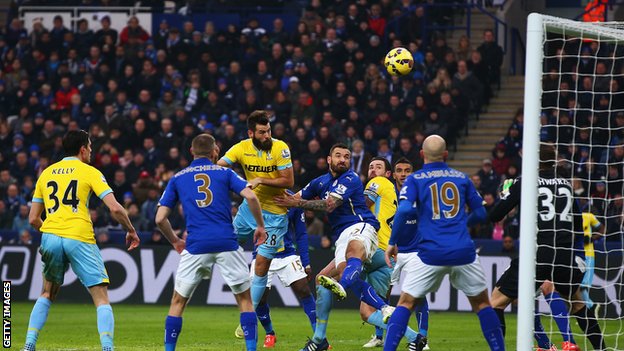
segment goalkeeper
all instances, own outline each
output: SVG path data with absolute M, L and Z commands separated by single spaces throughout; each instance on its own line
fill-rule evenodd
M 575 243 L 575 228 L 582 229 L 582 216 L 572 196 L 572 188 L 567 180 L 556 176 L 555 167 L 557 157 L 555 148 L 548 144 L 540 144 L 540 163 L 538 183 L 538 221 L 536 267 L 536 291 L 544 283 L 549 281 L 554 283 L 555 290 L 571 303 L 571 311 L 595 350 L 605 350 L 606 348 L 601 330 L 593 313 L 582 301 L 580 286 L 583 274 L 577 265 L 581 259 L 576 256 Z M 504 308 L 517 297 L 518 260 L 516 258 L 496 284 L 491 300 L 502 322 Z M 499 202 L 491 211 L 489 215 L 491 221 L 498 222 L 515 207 L 520 204 L 521 179 L 517 178 L 504 194 Z M 560 305 L 561 300 L 552 298 L 552 292 L 545 293 L 555 316 L 567 311 L 565 307 Z M 563 350 L 579 350 L 572 340 L 564 340 Z

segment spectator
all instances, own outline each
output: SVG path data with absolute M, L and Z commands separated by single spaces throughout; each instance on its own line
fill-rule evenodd
M 497 193 L 497 189 L 500 182 L 500 176 L 495 173 L 492 166 L 492 161 L 489 159 L 484 159 L 482 162 L 482 168 L 478 171 L 478 175 L 481 180 L 481 187 L 484 193 L 490 193 L 494 194 Z
M 510 236 L 508 235 L 504 235 L 503 237 L 502 244 L 502 248 L 501 252 L 505 255 L 511 256 L 514 257 L 517 255 L 517 251 L 514 239 Z
M 20 230 L 19 236 L 17 241 L 16 244 L 21 245 L 32 245 L 33 243 L 32 237 L 31 233 L 29 229 L 22 229 L 24 230 Z
M 144 231 L 149 230 L 149 220 L 145 217 L 143 215 L 139 210 L 138 205 L 133 201 L 127 208 L 128 213 L 128 217 L 129 217 L 134 227 L 138 231 Z
M 351 168 L 353 171 L 361 176 L 367 176 L 368 168 L 367 168 L 372 156 L 365 151 L 364 144 L 361 140 L 357 140 L 353 142 L 351 152 Z
M 412 164 L 416 164 L 418 159 L 420 158 L 419 151 L 421 151 L 414 148 L 410 138 L 406 137 L 401 137 L 399 145 L 399 149 L 392 157 L 393 160 L 397 160 L 403 157 L 408 159 Z
M 0 229 L 12 229 L 13 223 L 13 217 L 11 213 L 7 210 L 7 206 L 5 202 L 4 201 L 0 201 Z
M 500 143 L 499 142 L 493 151 L 493 156 L 492 165 L 495 172 L 498 176 L 502 176 L 506 175 L 508 169 L 511 164 L 510 158 L 506 156 L 506 149 L 504 144 Z
M 120 44 L 124 46 L 131 45 L 139 44 L 143 43 L 149 39 L 149 34 L 140 26 L 138 18 L 136 16 L 132 16 L 128 21 L 128 25 L 121 31 L 120 36 Z
M 148 242 L 149 245 L 169 245 L 169 242 L 165 239 L 160 231 L 161 230 L 156 229 L 152 231 L 152 234 L 149 241 Z
M 12 225 L 12 230 L 20 232 L 25 231 L 32 230 L 28 217 L 29 213 L 29 206 L 25 204 L 19 205 L 19 210 L 18 214 L 14 217 Z
M 503 62 L 503 49 L 495 42 L 494 33 L 491 29 L 486 29 L 483 36 L 484 41 L 477 49 L 480 53 L 487 68 L 489 81 L 492 83 L 497 83 L 500 90 L 500 76 L 501 78 L 500 68 Z

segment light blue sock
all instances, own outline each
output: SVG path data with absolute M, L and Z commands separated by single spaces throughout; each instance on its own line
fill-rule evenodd
M 500 322 L 496 313 L 493 308 L 488 306 L 489 307 L 484 308 L 477 313 L 480 321 L 482 331 L 485 338 L 489 346 L 491 351 L 504 351 L 505 349 L 504 339 L 501 327 Z
M 387 324 L 383 323 L 383 317 L 382 312 L 378 310 L 371 314 L 367 320 L 368 323 L 374 326 L 383 330 L 387 330 Z M 409 342 L 415 341 L 418 335 L 418 333 L 407 325 L 404 335 Z
M 165 345 L 165 351 L 175 351 L 177 340 L 181 332 L 182 324 L 183 320 L 182 317 L 167 316 L 165 323 L 165 339 L 164 343 Z
M 581 288 L 581 293 L 586 306 L 588 309 L 592 309 L 592 308 L 594 304 L 590 297 L 588 288 Z
M 317 344 L 322 342 L 326 337 L 326 333 L 329 316 L 332 307 L 333 301 L 333 295 L 331 291 L 319 285 L 317 286 L 317 290 L 316 309 L 317 321 L 314 335 L 312 339 Z
M 36 302 L 32 310 L 30 317 L 26 339 L 26 345 L 34 348 L 36 344 L 40 330 L 42 329 L 47 319 L 48 313 L 52 302 L 48 299 L 43 297 L 39 297 Z
M 255 312 L 240 312 L 240 323 L 244 333 L 245 342 L 247 351 L 256 351 L 257 347 L 257 316 Z
M 261 277 L 254 274 L 252 281 L 251 288 L 251 294 L 254 311 L 255 311 L 265 291 L 268 278 L 268 274 Z
M 103 349 L 112 350 L 113 348 L 114 326 L 114 318 L 112 309 L 109 304 L 97 306 L 97 320 L 98 330 L 102 347 Z

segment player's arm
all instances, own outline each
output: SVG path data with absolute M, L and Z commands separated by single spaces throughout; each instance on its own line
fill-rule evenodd
M 467 181 L 466 194 L 467 203 L 471 210 L 471 212 L 467 220 L 467 225 L 470 227 L 483 222 L 487 220 L 488 215 L 483 205 L 483 200 L 471 181 Z
M 286 207 L 295 207 L 310 210 L 322 212 L 331 212 L 341 205 L 343 202 L 342 198 L 330 193 L 327 199 L 313 200 L 308 200 L 304 199 L 298 194 L 292 195 L 286 194 L 274 198 L 275 204 Z
M 591 239 L 592 241 L 596 241 L 604 237 L 605 237 L 606 230 L 606 226 L 602 223 L 593 215 L 592 216 L 592 221 L 591 225 L 593 230 L 592 233 Z
M 501 194 L 501 198 L 500 200 L 489 213 L 488 215 L 491 222 L 498 222 L 502 220 L 508 213 L 520 203 L 521 189 L 521 180 L 516 179 L 509 189 L 509 192 Z
M 398 252 L 398 249 L 396 245 L 398 240 L 407 232 L 406 228 L 408 220 L 417 217 L 417 208 L 413 206 L 413 202 L 405 199 L 400 202 L 395 215 L 392 227 L 391 234 L 385 254 L 386 262 L 389 267 L 392 268 L 391 258 L 396 261 L 396 256 Z
M 233 146 L 226 152 L 224 156 L 220 158 L 217 162 L 217 165 L 230 168 L 232 167 L 234 163 L 238 162 L 239 148 L 240 150 L 239 144 L 236 144 Z
M 158 207 L 157 212 L 155 216 L 155 222 L 161 232 L 165 237 L 172 245 L 176 251 L 176 252 L 181 253 L 185 248 L 185 241 L 179 238 L 175 233 L 168 218 L 168 216 L 172 213 L 172 209 L 166 206 L 162 205 Z
M 254 192 L 248 187 L 243 188 L 239 194 L 246 199 L 249 206 L 251 212 L 256 222 L 257 227 L 254 234 L 254 245 L 258 245 L 262 244 L 266 241 L 267 235 L 264 224 L 260 202 Z
M 43 202 L 39 202 L 33 201 L 36 199 L 33 199 L 29 214 L 29 222 L 31 226 L 35 229 L 39 231 L 41 227 L 43 224 L 43 222 L 41 218 L 41 214 L 44 210 L 44 206 Z
M 140 240 L 135 229 L 132 224 L 125 209 L 123 207 L 115 198 L 112 192 L 104 196 L 102 199 L 105 204 L 109 209 L 112 218 L 117 222 L 121 224 L 123 228 L 127 231 L 126 238 L 126 242 L 129 251 L 134 249 L 139 246 Z
M 272 178 L 258 177 L 253 179 L 249 182 L 254 189 L 259 185 L 265 185 L 280 188 L 288 189 L 294 187 L 294 172 L 292 167 L 277 171 L 279 175 L 277 178 Z

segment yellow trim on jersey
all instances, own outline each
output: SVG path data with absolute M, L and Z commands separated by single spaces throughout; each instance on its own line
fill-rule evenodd
M 593 213 L 587 212 L 582 212 L 583 226 L 583 230 L 586 242 L 584 245 L 585 257 L 595 257 L 594 247 L 593 243 L 591 239 L 593 230 L 599 228 L 601 224 L 597 219 Z
M 273 145 L 270 152 L 263 151 L 256 148 L 253 144 L 252 139 L 246 139 L 236 144 L 230 148 L 222 158 L 226 162 L 231 165 L 238 162 L 243 168 L 247 182 L 258 177 L 275 179 L 279 177 L 279 171 L 292 167 L 290 151 L 286 143 L 280 140 L 273 139 Z M 277 214 L 287 214 L 287 208 L 275 205 L 273 198 L 284 193 L 284 189 L 263 185 L 259 185 L 254 190 L 261 204 L 262 209 L 270 213 Z
M 96 243 L 88 206 L 89 198 L 93 192 L 101 198 L 112 192 L 104 177 L 100 171 L 74 157 L 67 157 L 45 169 L 37 181 L 32 201 L 43 203 L 46 216 L 40 231 L 93 244 Z
M 398 202 L 395 187 L 387 178 L 379 176 L 372 179 L 368 182 L 363 193 L 374 203 L 368 208 L 373 212 L 380 223 L 380 228 L 378 232 L 378 245 L 380 249 L 385 250 L 387 248 L 391 232 L 391 225 L 397 210 Z

